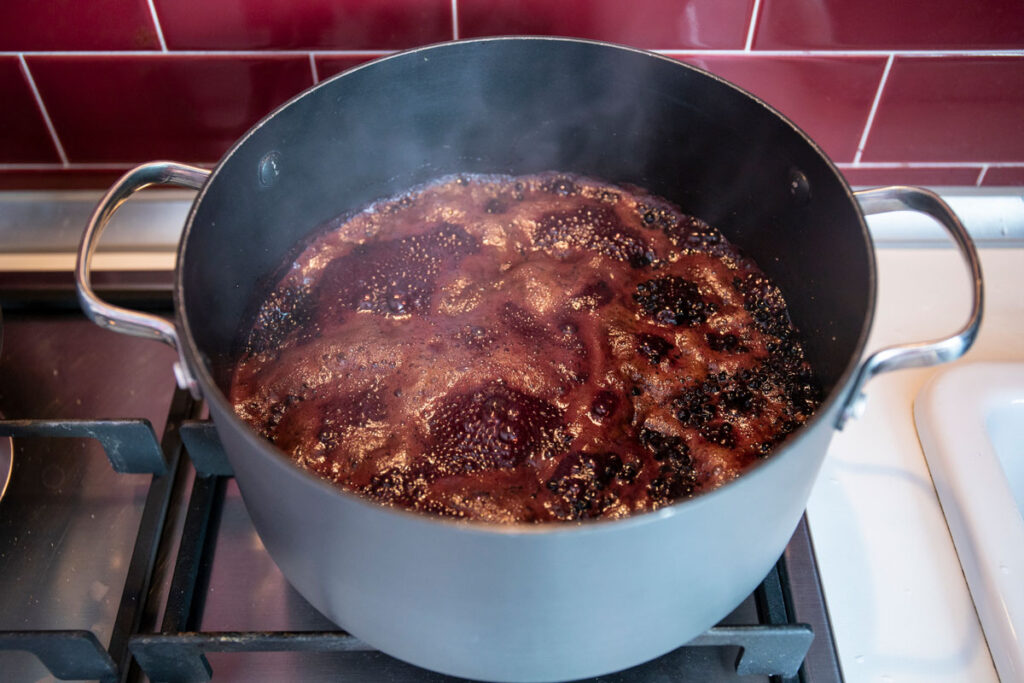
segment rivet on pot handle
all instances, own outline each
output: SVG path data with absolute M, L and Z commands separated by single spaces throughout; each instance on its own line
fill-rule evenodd
M 975 341 L 981 322 L 983 305 L 983 283 L 980 262 L 974 243 L 957 217 L 949 207 L 936 193 L 920 188 L 893 186 L 854 193 L 865 215 L 904 210 L 915 210 L 935 218 L 947 231 L 954 240 L 970 271 L 972 286 L 972 304 L 969 318 L 962 328 L 951 336 L 933 341 L 887 347 L 874 353 L 864 361 L 858 369 L 850 392 L 837 420 L 836 428 L 841 430 L 849 419 L 858 417 L 863 413 L 865 397 L 863 391 L 865 384 L 877 374 L 902 368 L 925 367 L 955 360 L 963 355 Z
M 152 185 L 174 185 L 195 189 L 202 188 L 210 172 L 200 168 L 172 162 L 151 162 L 134 168 L 121 177 L 99 202 L 86 227 L 78 251 L 75 274 L 79 302 L 85 314 L 95 323 L 116 332 L 162 341 L 178 351 L 179 359 L 174 368 L 175 376 L 180 387 L 187 390 L 199 399 L 198 385 L 189 370 L 183 356 L 175 326 L 160 317 L 112 305 L 99 298 L 91 287 L 91 262 L 100 238 L 110 219 L 118 208 L 134 193 Z

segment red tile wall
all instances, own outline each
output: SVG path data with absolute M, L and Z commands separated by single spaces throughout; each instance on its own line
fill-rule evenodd
M 298 92 L 314 84 L 308 56 L 275 54 L 263 56 L 173 56 L 157 54 L 128 58 L 113 56 L 27 56 L 26 61 L 69 160 L 83 159 L 97 163 L 141 162 L 158 158 L 181 158 L 200 161 L 216 160 L 251 124 Z
M 745 54 L 735 56 L 709 55 L 682 55 L 681 60 L 716 74 L 751 92 L 799 124 L 808 135 L 821 145 L 826 153 L 835 161 L 852 163 L 886 63 L 886 58 L 878 56 L 760 56 L 754 59 Z
M 569 36 L 620 43 L 652 49 L 708 48 L 741 49 L 744 45 L 754 0 L 641 0 L 596 2 L 588 0 L 458 0 L 459 37 L 467 38 L 513 34 Z
M 392 51 L 451 39 L 510 34 L 564 35 L 616 42 L 657 51 L 716 73 L 761 97 L 797 123 L 826 150 L 854 185 L 889 184 L 1024 186 L 1024 6 L 1017 0 L 633 0 L 392 0 L 92 0 L 2 0 L 0 14 L 0 188 L 103 187 L 116 174 L 138 162 L 162 157 L 211 165 L 253 123 L 289 97 L 325 78 Z

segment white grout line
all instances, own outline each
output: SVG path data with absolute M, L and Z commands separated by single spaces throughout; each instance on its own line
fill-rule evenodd
M 168 50 L 163 33 L 162 29 L 153 0 L 147 0 L 150 12 L 155 28 L 160 46 L 162 52 L 168 52 Z
M 860 162 L 894 57 L 982 57 L 1001 56 L 1017 58 L 1024 58 L 1024 50 L 751 50 L 761 1 L 754 0 L 746 42 L 744 49 L 722 50 L 697 49 L 691 50 L 653 50 L 667 56 L 712 55 L 758 57 L 873 57 L 886 56 L 887 60 L 853 163 L 837 163 L 838 168 L 981 168 L 977 182 L 980 185 L 989 167 L 1024 168 L 1024 162 Z M 315 55 L 341 57 L 378 57 L 393 54 L 397 50 L 318 50 L 314 52 L 295 50 L 185 50 L 168 52 L 153 0 L 147 0 L 162 50 L 108 51 L 32 51 L 20 52 L 0 51 L 0 56 L 14 56 L 18 58 L 61 160 L 61 164 L 0 164 L 0 170 L 119 170 L 132 166 L 132 162 L 119 163 L 79 164 L 70 163 L 25 60 L 25 56 L 63 56 L 67 57 L 88 56 L 110 57 L 131 56 L 210 56 L 215 57 L 308 56 L 314 84 L 320 82 L 315 61 Z M 452 0 L 453 37 L 459 39 L 457 0 Z
M 310 54 L 310 50 L 176 50 L 165 52 L 158 50 L 132 50 L 128 51 L 32 51 L 20 52 L 0 51 L 0 57 L 24 55 L 30 57 L 163 57 L 173 56 L 192 57 L 200 56 L 223 57 L 300 56 Z M 316 50 L 315 54 L 323 56 L 344 57 L 379 57 L 394 54 L 398 50 Z
M 121 164 L 86 164 L 78 163 L 74 164 L 30 163 L 21 164 L 15 163 L 2 163 L 0 166 L 0 171 L 34 171 L 57 170 L 122 170 L 131 166 L 131 164 L 119 165 Z
M 61 161 L 61 168 L 65 168 L 69 166 L 68 158 L 47 110 L 25 59 L 23 55 L 18 55 L 18 57 L 23 74 L 32 92 L 38 107 L 43 118 L 59 157 Z
M 1024 58 L 1024 50 L 820 50 L 756 50 L 736 49 L 655 49 L 649 51 L 667 56 L 712 55 L 762 57 L 883 57 L 893 56 L 906 57 L 1001 57 Z M 160 56 L 164 55 L 197 56 L 292 56 L 309 54 L 309 50 L 170 50 L 165 53 L 159 49 L 114 51 L 108 50 L 86 51 L 0 51 L 0 56 L 64 56 L 71 57 Z M 364 56 L 373 57 L 391 55 L 399 50 L 318 50 L 315 54 L 325 56 Z
M 744 52 L 749 52 L 751 51 L 756 29 L 758 19 L 760 4 L 761 0 L 754 0 L 744 49 Z
M 374 57 L 391 55 L 399 51 L 397 50 L 329 50 L 317 49 L 311 53 L 318 56 L 335 57 Z M 197 51 L 191 54 L 201 55 L 234 54 L 242 54 L 246 56 L 256 56 L 264 54 L 293 55 L 291 54 L 305 54 L 306 51 L 293 51 L 283 50 L 279 51 L 267 50 L 253 50 L 249 51 L 232 51 L 228 52 L 222 51 Z
M 798 50 L 756 50 L 734 49 L 656 49 L 650 51 L 670 57 L 697 55 L 743 56 L 756 57 L 884 57 L 891 56 L 932 58 L 930 57 L 1008 57 L 1017 58 L 1024 57 L 1024 50 L 826 50 L 820 49 Z
M 320 82 L 316 65 L 314 53 L 313 55 L 312 51 L 309 55 L 309 62 L 311 70 L 314 86 Z
M 77 163 L 58 164 L 50 163 L 28 163 L 24 164 L 14 163 L 0 163 L 0 171 L 43 171 L 58 170 L 81 171 L 123 171 L 134 167 L 144 162 L 136 161 L 129 162 Z M 190 165 L 211 168 L 218 162 L 212 161 L 196 162 L 182 162 Z
M 853 162 L 855 165 L 859 164 L 877 111 L 883 91 L 894 60 L 894 55 L 889 55 L 887 60 L 873 101 L 867 119 Z
M 1024 168 L 1024 161 L 1016 162 L 955 161 L 946 162 L 863 162 L 859 164 L 848 162 L 839 162 L 835 164 L 840 170 L 853 169 L 871 170 L 898 169 L 961 169 L 965 168 L 980 169 L 984 167 L 991 168 Z M 124 170 L 138 165 L 141 161 L 123 161 L 125 162 L 75 163 L 62 164 L 54 163 L 0 163 L 0 171 L 66 170 Z M 185 161 L 191 165 L 211 167 L 217 163 L 216 161 Z
M 976 181 L 976 186 L 981 186 L 985 176 L 988 172 L 990 165 L 986 164 L 982 166 Z
M 458 40 L 459 38 L 458 11 L 457 4 L 457 0 L 451 0 L 451 12 L 453 27 L 453 39 Z
M 926 169 L 931 168 L 935 169 L 958 168 L 978 168 L 985 166 L 992 168 L 1024 168 L 1024 161 L 1018 162 L 957 161 L 941 161 L 939 162 L 864 162 L 858 163 L 838 162 L 834 165 L 841 169 L 894 169 L 919 168 Z

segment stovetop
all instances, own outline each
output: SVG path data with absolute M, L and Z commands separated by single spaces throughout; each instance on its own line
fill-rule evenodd
M 0 668 L 3 681 L 76 680 L 207 680 L 221 681 L 340 680 L 438 681 L 453 680 L 406 664 L 374 650 L 336 628 L 292 589 L 263 549 L 201 407 L 173 385 L 174 352 L 162 345 L 101 330 L 78 313 L 68 275 L 24 275 L 0 278 L 0 303 L 4 308 L 3 350 L 0 359 L 0 434 L 14 435 L 13 468 L 9 489 L 0 503 Z M 725 619 L 694 642 L 645 665 L 598 679 L 604 681 L 837 681 L 841 678 L 806 523 L 802 522 L 782 558 L 757 591 Z M 116 273 L 97 278 L 105 296 L 170 314 L 169 275 Z

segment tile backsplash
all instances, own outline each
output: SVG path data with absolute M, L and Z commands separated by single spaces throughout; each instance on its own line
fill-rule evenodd
M 657 51 L 715 73 L 756 94 L 791 118 L 824 148 L 854 185 L 905 183 L 932 185 L 1024 186 L 1024 7 L 1019 0 L 818 0 L 540 0 L 266 0 L 3 0 L 0 4 L 0 154 L 0 188 L 102 187 L 134 163 L 161 158 L 211 165 L 260 117 L 305 88 L 355 65 L 393 51 L 446 40 L 508 34 L 562 35 L 610 41 Z

